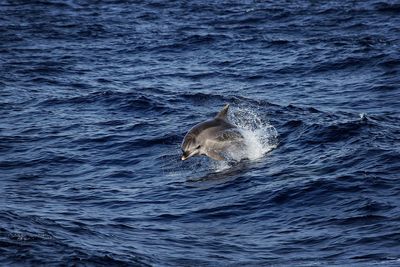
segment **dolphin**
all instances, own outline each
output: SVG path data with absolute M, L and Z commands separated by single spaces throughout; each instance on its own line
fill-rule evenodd
M 185 136 L 181 145 L 182 152 L 183 152 L 181 160 L 185 160 L 193 156 L 200 155 L 205 155 L 215 160 L 224 160 L 224 154 L 232 149 L 239 148 L 244 144 L 243 141 L 244 139 L 238 128 L 229 122 L 227 117 L 229 106 L 227 103 L 218 114 L 212 119 L 198 124 L 191 128 Z

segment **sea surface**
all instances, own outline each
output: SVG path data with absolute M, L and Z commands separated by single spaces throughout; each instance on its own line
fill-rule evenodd
M 381 0 L 350 1 L 178 1 L 0 0 L 0 266 L 400 266 L 400 2 Z M 226 102 L 230 104 L 229 119 L 246 132 L 247 148 L 238 159 L 220 162 L 203 157 L 194 157 L 182 162 L 180 145 L 185 134 L 195 124 L 214 117 Z

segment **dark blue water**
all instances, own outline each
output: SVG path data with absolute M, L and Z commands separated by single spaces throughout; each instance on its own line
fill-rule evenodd
M 173 1 L 1 0 L 0 5 L 0 265 L 129 266 L 287 266 L 399 266 L 400 260 L 400 3 L 396 1 Z M 206 158 L 194 158 L 181 162 L 179 146 L 185 133 L 195 124 L 213 116 L 226 102 L 231 104 L 231 120 L 256 120 L 256 128 L 271 124 L 278 133 L 276 148 L 260 157 L 221 166 Z

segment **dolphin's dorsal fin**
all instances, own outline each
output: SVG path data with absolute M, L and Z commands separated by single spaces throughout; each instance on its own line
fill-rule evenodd
M 224 119 L 228 118 L 227 117 L 228 110 L 229 108 L 229 104 L 226 104 L 222 109 L 216 116 L 215 118 Z

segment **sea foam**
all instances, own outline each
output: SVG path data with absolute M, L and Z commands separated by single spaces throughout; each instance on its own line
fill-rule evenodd
M 237 107 L 232 109 L 229 115 L 229 121 L 239 128 L 244 139 L 243 146 L 235 147 L 226 153 L 227 160 L 225 161 L 215 163 L 215 170 L 220 171 L 228 169 L 233 163 L 244 159 L 255 160 L 262 158 L 263 156 L 278 146 L 278 133 L 274 126 L 270 124 L 267 118 L 259 114 L 258 110 L 247 107 Z

